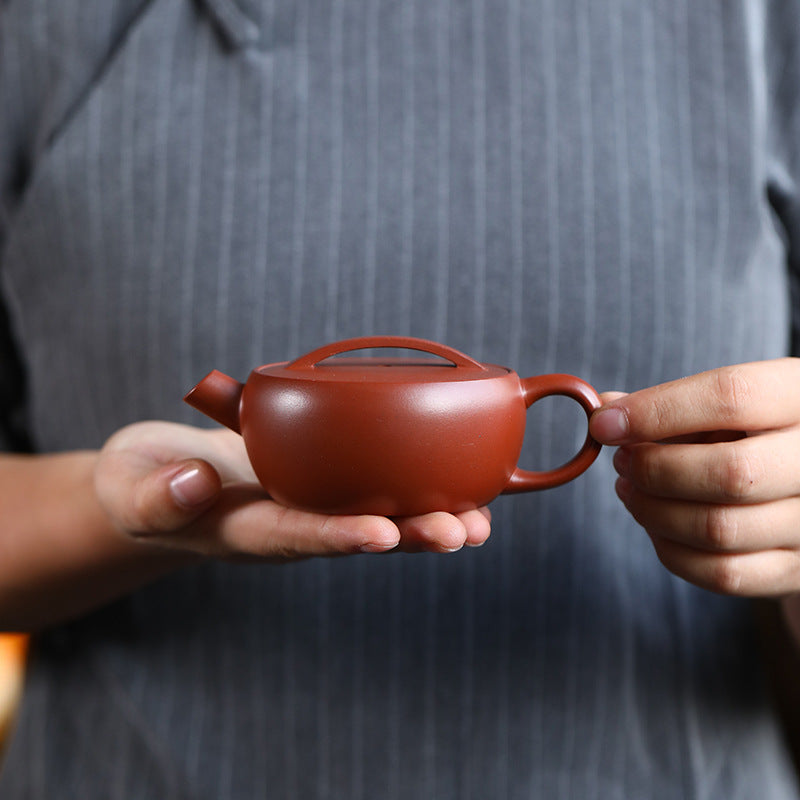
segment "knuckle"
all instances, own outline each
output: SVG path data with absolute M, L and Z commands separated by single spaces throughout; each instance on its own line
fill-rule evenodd
M 341 526 L 336 517 L 329 516 L 322 522 L 319 532 L 319 543 L 322 551 L 331 553 L 343 550 L 343 539 Z
M 748 405 L 752 395 L 752 388 L 750 382 L 740 367 L 732 366 L 716 370 L 716 412 L 721 419 L 730 422 L 735 422 L 742 416 L 743 412 Z
M 269 557 L 279 561 L 290 561 L 303 557 L 302 548 L 296 538 L 297 524 L 296 513 L 293 509 L 280 505 L 276 507 L 271 533 L 261 540 L 257 554 L 263 557 Z
M 160 442 L 163 438 L 163 428 L 151 421 L 138 421 L 125 426 L 112 433 L 103 445 L 102 450 L 106 453 L 114 453 L 126 450 L 146 442 Z
M 738 594 L 742 585 L 742 573 L 740 559 L 733 555 L 721 555 L 714 558 L 710 572 L 709 581 L 709 588 L 719 594 L 732 595 Z
M 651 406 L 652 422 L 654 430 L 659 431 L 667 431 L 671 426 L 671 421 L 674 416 L 674 409 L 672 403 L 670 403 L 667 397 L 662 394 L 656 394 L 653 398 Z
M 738 527 L 735 514 L 731 513 L 731 509 L 721 505 L 707 507 L 705 514 L 705 521 L 703 532 L 705 546 L 712 550 L 729 551 L 736 549 L 738 535 Z
M 128 532 L 135 538 L 145 538 L 161 530 L 164 526 L 163 520 L 151 500 L 148 493 L 144 491 L 144 487 L 140 484 L 136 488 L 131 497 L 129 512 L 126 516 L 125 522 Z
M 721 451 L 724 455 L 719 466 L 718 487 L 725 499 L 740 503 L 750 500 L 756 493 L 761 471 L 758 460 L 742 446 L 728 446 Z

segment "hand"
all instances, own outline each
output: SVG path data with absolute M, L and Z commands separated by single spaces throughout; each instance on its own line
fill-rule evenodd
M 660 561 L 672 572 L 697 585 L 720 593 L 744 596 L 780 597 L 800 592 L 800 360 L 787 358 L 718 369 L 626 395 L 604 395 L 605 405 L 592 416 L 590 430 L 599 442 L 620 446 L 613 461 L 620 476 L 615 487 L 622 502 L 650 536 Z
M 325 516 L 286 508 L 268 499 L 252 472 L 241 437 L 225 429 L 211 431 L 165 422 L 143 422 L 126 427 L 111 437 L 103 448 L 95 470 L 95 486 L 99 500 L 116 527 L 128 536 L 204 556 L 232 560 L 284 561 L 314 556 L 363 552 L 378 553 L 392 550 L 450 552 L 465 546 L 481 545 L 490 534 L 490 516 L 487 508 L 453 515 L 441 512 L 394 520 L 377 516 Z

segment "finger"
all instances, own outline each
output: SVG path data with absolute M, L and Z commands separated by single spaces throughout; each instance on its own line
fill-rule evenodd
M 404 552 L 436 552 L 445 553 L 454 552 L 462 548 L 466 542 L 468 537 L 467 528 L 464 522 L 457 516 L 444 512 L 435 512 L 417 516 L 397 518 L 396 523 L 400 531 L 401 539 L 398 549 Z
M 689 444 L 643 444 L 620 448 L 614 456 L 614 466 L 620 475 L 629 478 L 638 489 L 656 496 L 713 503 L 753 504 L 800 495 L 800 432 L 791 433 L 784 431 L 762 434 L 733 441 L 705 445 Z
M 795 389 L 800 382 L 800 360 L 788 358 L 721 368 L 642 390 L 606 404 L 593 414 L 590 424 L 590 433 L 598 441 L 607 445 L 649 441 L 653 442 L 703 431 L 727 430 L 754 431 L 788 426 L 800 419 L 800 393 Z
M 194 526 L 186 540 L 186 546 L 213 557 L 280 561 L 363 552 L 380 553 L 395 550 L 406 552 L 453 552 L 461 548 L 468 539 L 467 527 L 473 527 L 475 540 L 485 540 L 488 521 L 480 511 L 466 512 L 466 522 L 453 515 L 441 512 L 393 520 L 378 516 L 325 516 L 283 507 L 266 498 L 258 488 L 253 486 L 226 487 L 217 505 Z
M 491 533 L 491 513 L 487 506 L 453 515 L 441 512 L 396 519 L 401 533 L 401 540 L 398 549 L 404 552 L 433 552 L 448 553 L 457 551 L 464 546 L 477 547 L 485 543 Z
M 797 526 L 800 515 L 800 498 L 790 498 L 765 504 L 746 506 L 737 506 L 670 500 L 651 496 L 638 491 L 621 478 L 617 485 L 617 492 L 629 512 L 648 533 L 699 550 L 721 553 L 741 553 L 783 548 L 790 549 L 800 546 L 800 531 Z
M 138 453 L 127 451 L 105 453 L 98 463 L 95 475 L 95 485 L 99 501 L 115 524 L 129 534 L 136 536 L 149 536 L 179 529 L 196 519 L 215 503 L 221 491 L 221 480 L 215 469 L 207 462 L 200 459 L 188 459 L 165 465 L 154 465 L 150 459 Z
M 477 547 L 483 545 L 489 537 L 491 532 L 491 514 L 488 508 L 483 507 L 481 508 L 461 513 L 456 515 L 466 529 L 466 538 L 464 544 L 469 547 Z
M 778 597 L 795 592 L 800 584 L 800 557 L 796 551 L 773 550 L 739 554 L 713 553 L 696 550 L 668 539 L 650 536 L 658 558 L 668 570 L 695 585 L 719 594 L 747 597 Z
M 249 484 L 225 487 L 217 503 L 190 528 L 173 536 L 172 541 L 179 541 L 189 548 L 216 558 L 276 561 L 294 560 L 316 556 L 330 556 L 364 552 L 371 553 L 384 552 L 396 548 L 400 539 L 398 528 L 392 521 L 384 517 L 368 515 L 356 516 L 328 516 L 285 507 L 269 499 L 258 486 Z

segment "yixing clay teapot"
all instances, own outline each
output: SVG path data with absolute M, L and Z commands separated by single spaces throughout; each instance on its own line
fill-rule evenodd
M 577 377 L 555 374 L 520 379 L 512 369 L 478 362 L 451 347 L 409 337 L 383 336 L 351 339 L 324 346 L 293 361 L 266 365 L 252 371 L 245 385 L 214 370 L 186 395 L 185 402 L 242 435 L 255 473 L 267 493 L 280 504 L 313 511 L 340 514 L 411 515 L 434 511 L 460 512 L 484 505 L 500 494 L 552 488 L 573 479 L 590 467 L 601 447 L 588 435 L 579 453 L 558 469 L 534 473 L 517 467 L 525 430 L 526 409 L 543 396 L 564 395 L 579 402 L 588 416 L 601 404 L 595 389 Z M 333 359 L 337 354 L 368 348 L 402 348 L 433 354 L 446 361 L 354 357 Z

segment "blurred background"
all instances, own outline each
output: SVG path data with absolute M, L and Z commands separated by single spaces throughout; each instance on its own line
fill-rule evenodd
M 28 637 L 21 634 L 0 634 L 0 760 L 14 719 L 14 713 L 20 697 L 24 678 L 24 668 L 27 651 Z

